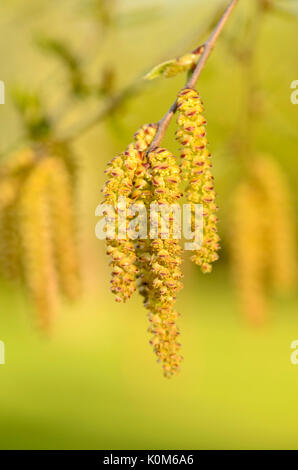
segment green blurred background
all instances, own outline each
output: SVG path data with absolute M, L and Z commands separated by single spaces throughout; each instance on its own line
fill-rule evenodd
M 267 325 L 256 330 L 245 322 L 238 308 L 230 278 L 227 249 L 228 211 L 232 190 L 239 178 L 238 158 L 230 151 L 228 144 L 237 131 L 243 105 L 242 96 L 245 85 L 241 68 L 229 51 L 228 33 L 238 34 L 242 19 L 248 12 L 252 0 L 241 0 L 200 79 L 198 87 L 205 103 L 210 145 L 214 158 L 223 245 L 220 259 L 211 275 L 204 276 L 186 260 L 184 289 L 179 295 L 178 304 L 184 361 L 180 375 L 170 380 L 164 379 L 148 344 L 146 311 L 137 295 L 126 305 L 116 304 L 109 290 L 109 271 L 104 244 L 95 238 L 95 208 L 101 201 L 100 189 L 104 181 L 103 170 L 108 160 L 127 145 L 136 129 L 144 123 L 160 119 L 183 84 L 183 77 L 166 80 L 160 79 L 144 87 L 115 114 L 73 141 L 79 163 L 78 213 L 85 284 L 84 297 L 74 305 L 65 304 L 58 313 L 51 337 L 47 338 L 35 329 L 32 309 L 21 291 L 1 281 L 0 288 L 1 309 L 0 338 L 6 347 L 6 364 L 0 366 L 0 448 L 5 449 L 192 449 L 298 448 L 298 367 L 290 363 L 291 341 L 298 339 L 298 295 L 273 299 Z M 43 35 L 63 39 L 81 59 L 88 78 L 95 81 L 104 67 L 112 70 L 116 77 L 115 88 L 120 90 L 157 63 L 192 49 L 201 43 L 205 25 L 224 2 L 213 0 L 120 0 L 113 2 L 112 20 L 98 16 L 95 0 L 2 0 L 0 7 L 0 31 L 1 79 L 6 83 L 6 104 L 0 107 L 0 152 L 13 147 L 22 139 L 22 126 L 8 93 L 16 85 L 39 91 L 49 113 L 57 120 L 60 136 L 67 135 L 104 105 L 96 100 L 75 103 L 67 98 L 68 79 L 63 66 L 36 46 L 36 37 Z M 256 127 L 255 148 L 273 154 L 287 174 L 297 213 L 298 201 L 297 127 L 298 107 L 290 102 L 290 83 L 298 78 L 296 1 L 280 0 L 283 12 L 268 13 L 263 23 L 257 46 L 256 64 L 264 101 L 264 114 Z M 166 141 L 172 150 L 178 150 L 171 140 L 172 128 Z

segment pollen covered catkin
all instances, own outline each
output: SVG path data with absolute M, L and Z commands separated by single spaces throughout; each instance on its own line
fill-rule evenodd
M 182 275 L 180 267 L 182 262 L 181 249 L 178 239 L 175 239 L 175 219 L 170 225 L 169 235 L 164 240 L 162 232 L 162 217 L 159 213 L 157 237 L 151 241 L 151 273 L 149 277 L 149 287 L 145 304 L 149 312 L 149 320 L 151 324 L 149 330 L 152 335 L 151 343 L 156 354 L 163 367 L 164 375 L 170 377 L 178 372 L 182 357 L 179 352 L 181 346 L 178 340 L 179 332 L 176 322 L 178 315 L 174 308 L 177 293 L 182 287 L 181 279 Z M 164 148 L 155 148 L 148 156 L 152 181 L 152 200 L 155 205 L 175 204 L 181 195 L 179 190 L 180 176 L 180 170 L 174 156 Z
M 296 251 L 295 238 L 293 206 L 290 195 L 289 187 L 284 175 L 278 164 L 269 156 L 260 155 L 255 159 L 254 172 L 263 193 L 264 200 L 266 204 L 266 209 L 264 215 L 267 224 L 266 233 L 266 251 L 268 254 L 267 261 L 269 273 L 269 278 L 274 289 L 279 292 L 286 292 L 290 290 L 294 287 L 297 277 L 297 255 Z
M 0 272 L 3 277 L 8 280 L 18 280 L 21 276 L 20 241 L 16 223 L 17 225 L 17 207 L 16 203 L 12 203 L 1 209 L 0 212 Z
M 178 115 L 177 122 L 179 127 L 176 133 L 176 137 L 182 146 L 181 157 L 182 159 L 181 166 L 183 177 L 187 182 L 185 193 L 187 199 L 192 206 L 192 219 L 194 216 L 194 204 L 203 204 L 203 242 L 201 248 L 197 250 L 192 257 L 192 261 L 199 265 L 204 273 L 212 271 L 212 263 L 218 259 L 219 241 L 219 237 L 217 231 L 217 225 L 218 219 L 216 213 L 218 209 L 215 202 L 216 194 L 214 190 L 214 178 L 212 174 L 212 170 L 211 155 L 207 148 L 208 142 L 206 136 L 206 121 L 202 114 L 204 110 L 202 102 L 199 93 L 193 89 L 184 89 L 179 93 L 177 101 Z
M 58 294 L 62 291 L 71 299 L 77 297 L 80 292 L 79 283 L 79 270 L 78 247 L 76 237 L 74 199 L 74 175 L 67 161 L 73 158 L 69 148 L 56 142 L 39 142 L 30 148 L 26 148 L 15 153 L 1 163 L 0 170 L 0 191 L 2 187 L 0 199 L 0 273 L 8 279 L 16 279 L 21 280 L 33 301 L 38 314 L 40 326 L 48 330 L 58 302 Z
M 129 299 L 136 289 L 136 279 L 138 272 L 136 253 L 137 246 L 133 239 L 131 240 L 127 231 L 129 221 L 131 218 L 129 211 L 132 204 L 136 204 L 150 200 L 150 191 L 144 188 L 147 184 L 144 178 L 147 168 L 145 151 L 151 143 L 156 133 L 156 125 L 152 124 L 142 126 L 135 134 L 134 141 L 127 147 L 126 151 L 114 158 L 108 165 L 106 172 L 108 179 L 103 188 L 104 202 L 111 205 L 115 210 L 115 217 L 110 222 L 116 226 L 116 234 L 115 238 L 111 238 L 107 237 L 106 241 L 107 245 L 107 254 L 112 257 L 111 265 L 112 271 L 111 289 L 115 296 L 116 301 L 120 302 L 124 302 Z M 121 230 L 125 229 L 125 233 L 120 235 L 120 221 L 123 215 L 126 220 L 125 227 L 121 226 Z M 118 198 L 125 198 L 120 203 Z
M 230 237 L 230 244 L 232 259 L 233 274 L 242 309 L 250 322 L 255 325 L 263 324 L 266 317 L 267 307 L 267 296 L 265 283 L 266 267 L 266 226 L 264 220 L 264 200 L 261 193 L 258 188 L 250 182 L 244 182 L 239 185 L 234 193 L 233 199 L 232 218 L 232 223 Z
M 54 249 L 52 237 L 52 230 L 48 199 L 48 186 L 49 170 L 47 158 L 37 164 L 25 181 L 21 192 L 19 204 L 19 228 L 21 236 L 22 246 L 22 253 L 25 281 L 37 310 L 39 317 L 40 324 L 43 328 L 48 329 L 57 303 L 57 279 L 55 265 Z
M 143 126 L 136 132 L 134 137 L 136 146 L 139 152 L 139 157 L 137 166 L 135 172 L 131 197 L 134 205 L 143 205 L 146 209 L 146 223 L 148 229 L 150 222 L 150 205 L 152 201 L 152 185 L 150 171 L 149 172 L 150 165 L 146 151 L 152 142 L 156 134 L 157 126 L 154 124 L 147 124 Z M 136 261 L 139 293 L 143 296 L 145 302 L 147 302 L 150 282 L 151 270 L 150 262 L 151 260 L 151 241 L 148 237 L 144 238 L 138 237 L 135 241 Z
M 16 211 L 18 191 L 19 183 L 16 177 L 9 176 L 0 178 L 0 272 L 3 277 L 9 280 L 19 279 L 21 270 L 20 263 L 20 254 L 19 239 L 16 221 Z
M 36 160 L 36 155 L 34 150 L 31 147 L 25 148 L 17 151 L 10 155 L 1 162 L 0 173 L 0 177 L 12 177 L 16 176 L 21 175 L 26 171 L 30 169 L 34 164 Z
M 110 222 L 116 226 L 116 234 L 115 238 L 106 237 L 107 253 L 112 258 L 111 265 L 112 269 L 111 290 L 115 295 L 115 299 L 119 302 L 128 300 L 136 289 L 136 277 L 137 269 L 135 265 L 135 259 L 136 261 L 134 242 L 128 238 L 127 231 L 127 221 L 125 216 L 131 204 L 132 183 L 138 163 L 139 153 L 134 144 L 130 144 L 124 152 L 114 158 L 108 165 L 106 172 L 108 179 L 103 188 L 104 199 L 104 203 L 112 206 L 115 210 L 115 217 Z M 120 220 L 124 215 L 125 226 L 121 228 L 125 232 L 120 234 Z M 122 202 L 119 203 L 119 198 L 123 198 Z
M 76 231 L 74 206 L 72 180 L 65 163 L 61 158 L 51 157 L 47 161 L 48 173 L 48 187 L 49 209 L 53 228 L 52 233 L 57 270 L 61 289 L 69 299 L 76 299 L 80 294 L 80 284 L 79 263 L 78 244 L 76 238 Z

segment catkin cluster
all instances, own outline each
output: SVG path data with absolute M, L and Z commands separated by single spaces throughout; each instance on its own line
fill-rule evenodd
M 1 274 L 8 279 L 17 279 L 23 283 L 31 296 L 39 316 L 39 324 L 45 328 L 49 328 L 58 300 L 59 289 L 70 299 L 76 299 L 80 292 L 80 284 L 78 250 L 76 238 L 73 178 L 65 153 L 69 150 L 62 144 L 50 143 L 19 151 L 8 159 L 0 168 L 0 188 L 2 188 L 0 202 L 0 264 Z
M 202 115 L 203 108 L 198 93 L 194 90 L 185 89 L 179 94 L 177 103 L 178 111 L 178 125 L 177 138 L 182 146 L 181 163 L 167 149 L 152 146 L 158 128 L 156 124 L 145 125 L 135 133 L 134 140 L 125 151 L 110 162 L 106 171 L 108 178 L 103 188 L 104 202 L 113 205 L 115 209 L 114 216 L 106 215 L 107 229 L 107 253 L 111 255 L 112 277 L 112 291 L 116 296 L 116 302 L 125 301 L 130 298 L 136 288 L 143 297 L 145 306 L 149 311 L 151 343 L 166 377 L 170 377 L 178 372 L 182 357 L 180 353 L 179 332 L 176 322 L 179 315 L 175 309 L 176 294 L 182 287 L 182 251 L 177 233 L 177 220 L 174 216 L 175 207 L 183 195 L 181 191 L 182 181 L 186 183 L 185 194 L 190 205 L 192 214 L 191 225 L 195 225 L 195 205 L 200 203 L 203 207 L 204 224 L 203 243 L 195 252 L 192 259 L 205 272 L 211 272 L 211 263 L 218 258 L 219 240 L 216 227 L 217 223 L 215 196 L 210 155 L 208 151 L 205 126 L 206 122 Z M 148 228 L 147 237 L 137 236 L 135 240 L 129 233 L 129 227 L 134 218 L 136 212 L 128 210 L 133 207 L 145 208 L 145 221 Z M 125 236 L 120 230 L 124 228 L 120 222 L 125 210 L 126 214 Z M 109 226 L 114 224 L 116 235 L 110 236 Z M 125 198 L 124 207 L 117 205 L 120 196 Z M 153 222 L 151 218 L 153 206 L 157 214 Z M 166 211 L 161 210 L 166 207 Z
M 255 158 L 251 166 L 251 172 L 249 180 L 240 184 L 236 189 L 233 197 L 232 222 L 232 229 L 230 235 L 233 273 L 243 311 L 252 323 L 259 324 L 265 321 L 268 303 L 268 298 L 270 291 L 281 292 L 289 291 L 295 284 L 297 272 L 297 259 L 295 246 L 294 219 L 288 186 L 282 171 L 273 159 L 267 156 L 261 155 Z

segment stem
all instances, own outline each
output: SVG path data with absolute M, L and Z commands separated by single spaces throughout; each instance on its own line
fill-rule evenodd
M 222 30 L 239 0 L 231 0 L 228 6 L 211 34 L 203 46 L 203 53 L 194 71 L 184 87 L 186 88 L 194 88 L 209 57 Z M 153 148 L 155 148 L 159 146 L 174 115 L 177 110 L 177 98 L 163 118 L 158 122 L 158 130 L 154 139 L 151 145 L 148 150 L 149 153 Z
M 71 141 L 75 140 L 79 138 L 86 132 L 92 129 L 97 123 L 101 121 L 116 110 L 130 97 L 136 95 L 139 91 L 143 84 L 141 80 L 137 78 L 137 80 L 129 85 L 122 91 L 118 94 L 110 99 L 106 106 L 94 116 L 91 116 L 87 121 L 82 124 L 81 123 L 67 135 L 66 140 Z
M 112 113 L 112 112 L 117 110 L 125 100 L 135 96 L 147 83 L 144 79 L 144 74 L 148 71 L 148 67 L 141 76 L 136 79 L 116 95 L 109 100 L 104 108 L 93 116 L 92 116 L 82 123 L 81 122 L 64 137 L 65 140 L 76 140 Z M 214 16 L 212 15 L 207 24 L 202 27 L 196 32 L 196 36 L 202 37 L 206 32 L 210 30 L 210 23 L 214 24 Z M 159 62 L 163 61 L 170 56 L 174 55 L 177 50 L 177 46 L 181 46 L 180 42 L 166 53 L 160 57 Z M 201 45 L 192 52 L 195 54 L 199 54 L 204 46 Z M 187 41 L 189 41 L 189 34 L 187 37 Z M 184 38 L 183 43 L 185 42 L 186 38 Z
M 256 134 L 256 125 L 260 117 L 259 110 L 256 110 L 256 95 L 259 91 L 259 87 L 257 73 L 255 69 L 255 58 L 263 16 L 267 11 L 259 1 L 257 1 L 251 17 L 248 21 L 246 28 L 248 28 L 247 39 L 238 52 L 238 59 L 242 67 L 244 90 L 242 113 L 238 120 L 239 124 L 236 134 L 240 136 L 239 143 L 237 147 L 237 158 L 239 161 L 239 155 L 244 173 L 251 174 L 251 161 L 254 157 L 255 151 L 254 147 Z
M 106 103 L 105 107 L 94 115 L 88 118 L 85 122 L 81 123 L 81 122 L 63 136 L 60 136 L 63 140 L 72 141 L 79 139 L 82 135 L 88 131 L 118 108 L 124 101 L 138 93 L 145 83 L 142 78 L 138 78 L 130 84 L 119 93 L 113 97 Z M 198 79 L 207 59 L 213 48 L 218 36 L 230 15 L 238 0 L 232 0 L 213 31 L 209 38 L 205 43 L 194 50 L 193 53 L 198 53 L 199 49 L 204 51 L 197 65 L 186 86 L 189 86 L 194 87 L 196 82 Z M 154 146 L 156 146 L 160 143 L 173 116 L 176 111 L 176 101 L 165 116 L 158 124 L 159 128 L 155 139 L 154 140 Z M 4 151 L 1 151 L 0 154 L 5 154 L 9 153 L 20 145 L 24 141 L 24 137 L 23 137 L 10 147 Z M 206 33 L 205 27 L 204 30 L 195 34 L 202 36 L 201 35 Z M 210 29 L 210 25 L 208 22 L 208 30 Z M 193 79 L 194 81 L 193 86 L 191 86 Z M 164 60 L 164 56 L 160 59 Z M 152 144 L 149 148 L 153 148 Z

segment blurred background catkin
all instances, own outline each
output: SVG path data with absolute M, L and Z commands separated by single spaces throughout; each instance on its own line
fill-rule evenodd
M 168 382 L 162 377 L 149 346 L 147 314 L 138 295 L 125 304 L 116 304 L 110 291 L 108 259 L 105 255 L 105 244 L 95 238 L 95 208 L 101 201 L 107 161 L 125 149 L 140 125 L 160 119 L 184 84 L 184 75 L 148 83 L 136 80 L 158 63 L 193 50 L 203 42 L 227 2 L 199 0 L 54 0 L 9 0 L 0 4 L 0 33 L 1 79 L 6 85 L 6 104 L 0 106 L 1 125 L 0 142 L 0 340 L 5 342 L 6 364 L 0 367 L 0 448 L 27 448 L 297 448 L 298 414 L 296 399 L 298 368 L 290 362 L 291 343 L 298 335 L 298 305 L 296 269 L 298 189 L 297 144 L 297 106 L 291 102 L 291 83 L 298 78 L 297 53 L 297 2 L 293 0 L 242 0 L 232 15 L 198 83 L 208 123 L 208 139 L 213 160 L 222 249 L 210 275 L 203 275 L 186 255 L 184 263 L 184 288 L 177 297 L 184 361 L 180 376 Z M 173 122 L 164 143 L 176 156 L 179 150 Z M 104 121 L 97 117 L 108 108 Z

